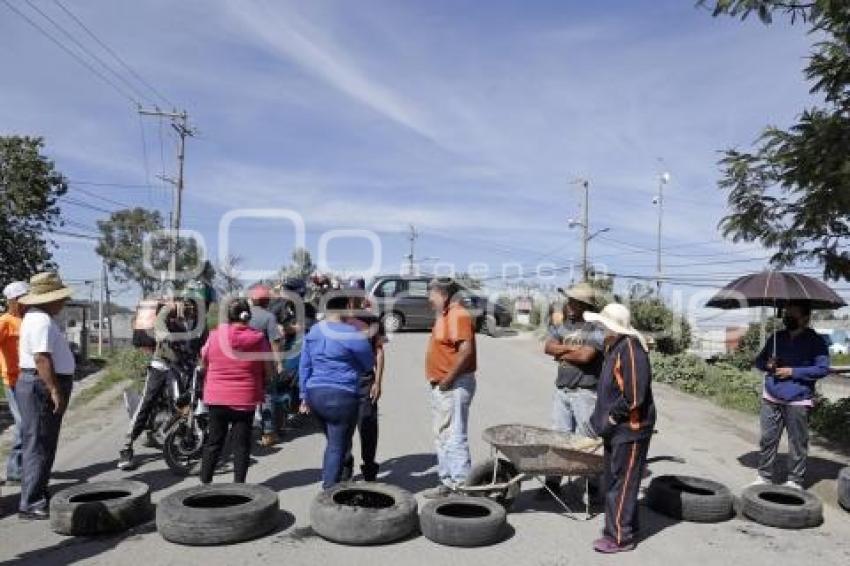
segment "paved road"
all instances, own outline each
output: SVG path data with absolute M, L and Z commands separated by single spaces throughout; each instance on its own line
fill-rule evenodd
M 150 525 L 122 536 L 99 539 L 66 538 L 54 534 L 42 523 L 20 523 L 13 514 L 0 520 L 0 561 L 9 564 L 201 564 L 207 565 L 283 563 L 287 564 L 408 565 L 459 564 L 497 566 L 617 563 L 622 564 L 735 564 L 762 565 L 805 563 L 846 564 L 850 559 L 850 515 L 835 508 L 834 479 L 841 464 L 838 456 L 820 451 L 813 460 L 811 478 L 814 490 L 828 500 L 825 526 L 804 532 L 780 531 L 738 519 L 715 525 L 677 523 L 642 509 L 642 520 L 649 537 L 633 553 L 612 559 L 594 554 L 589 545 L 601 529 L 601 516 L 585 523 L 560 516 L 554 503 L 536 500 L 529 483 L 509 517 L 514 533 L 503 543 L 483 549 L 454 549 L 437 546 L 421 536 L 397 544 L 370 548 L 349 548 L 325 542 L 310 532 L 308 514 L 310 500 L 317 492 L 322 439 L 313 433 L 285 442 L 274 453 L 260 456 L 249 472 L 249 481 L 264 483 L 280 492 L 281 524 L 273 534 L 258 541 L 221 548 L 184 548 L 164 542 Z M 650 466 L 653 474 L 676 472 L 710 477 L 737 488 L 751 480 L 755 428 L 751 418 L 722 410 L 661 386 L 656 388 L 660 417 L 650 455 L 683 458 L 685 463 L 662 461 Z M 389 346 L 386 394 L 382 404 L 380 458 L 384 460 L 384 480 L 418 492 L 435 484 L 426 389 L 422 375 L 426 334 L 399 334 Z M 554 368 L 539 352 L 539 347 L 530 337 L 480 338 L 479 389 L 472 408 L 471 429 L 474 459 L 489 454 L 479 435 L 487 425 L 515 422 L 547 426 Z M 121 408 L 104 398 L 75 415 L 75 423 L 67 428 L 58 459 L 55 485 L 79 481 L 126 477 L 147 481 L 153 488 L 155 502 L 173 490 L 194 484 L 197 480 L 178 481 L 151 452 L 139 469 L 127 474 L 114 470 L 116 454 L 127 420 Z M 1 498 L 5 514 L 16 504 L 16 494 L 8 492 Z

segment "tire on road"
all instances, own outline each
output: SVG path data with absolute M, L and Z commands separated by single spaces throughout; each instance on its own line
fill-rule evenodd
M 342 483 L 322 492 L 313 500 L 310 511 L 311 524 L 314 531 L 322 537 L 333 542 L 352 545 L 370 545 L 390 543 L 406 537 L 416 530 L 418 522 L 416 500 L 410 492 L 395 486 L 377 483 L 362 484 Z
M 277 526 L 279 519 L 279 505 L 277 493 L 265 486 L 248 484 L 208 484 L 181 490 L 165 497 L 157 506 L 156 521 L 157 528 L 162 537 L 171 542 L 188 545 L 199 546 L 231 544 L 257 538 L 266 534 Z
M 50 502 L 50 523 L 52 530 L 60 534 L 78 536 L 87 536 L 121 532 L 149 521 L 153 518 L 154 510 L 151 501 L 149 486 L 137 481 L 122 480 L 86 483 L 67 488 L 53 495 Z
M 488 485 L 494 483 L 494 468 L 495 470 L 495 483 L 507 483 L 518 475 L 516 468 L 512 463 L 502 458 L 495 459 L 491 458 L 472 467 L 465 484 L 472 487 Z M 485 496 L 495 501 L 508 510 L 512 505 L 521 492 L 521 483 L 517 482 L 503 490 L 490 492 L 471 492 L 467 495 L 478 496 Z
M 647 503 L 651 509 L 673 518 L 687 521 L 708 523 L 726 521 L 734 515 L 734 496 L 727 487 L 717 482 L 695 477 L 676 475 L 663 475 L 653 479 L 647 490 Z
M 474 547 L 490 545 L 499 542 L 506 535 L 506 510 L 499 504 L 487 498 L 475 498 L 454 496 L 429 502 L 422 509 L 420 517 L 420 525 L 423 535 L 430 540 L 439 544 L 460 547 Z
M 840 471 L 837 480 L 837 487 L 838 501 L 842 508 L 843 508 L 850 513 L 850 467 L 846 467 Z
M 821 501 L 814 495 L 809 492 L 789 487 L 773 485 L 758 485 L 747 487 L 741 494 L 741 510 L 744 515 L 754 521 L 764 525 L 780 528 L 791 529 L 798 529 L 815 527 L 823 523 L 823 511 Z

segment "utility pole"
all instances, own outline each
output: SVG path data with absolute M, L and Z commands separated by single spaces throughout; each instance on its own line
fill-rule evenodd
M 409 226 L 410 230 L 408 237 L 409 241 L 410 249 L 409 253 L 407 257 L 408 261 L 408 275 L 415 275 L 415 242 L 419 235 L 414 225 L 412 224 Z
M 161 118 L 170 118 L 172 126 L 179 136 L 177 158 L 178 170 L 176 179 L 167 177 L 163 175 L 161 179 L 171 184 L 175 187 L 173 207 L 171 218 L 172 239 L 171 252 L 171 263 L 170 268 L 172 281 L 176 281 L 179 232 L 181 223 L 182 195 L 184 183 L 185 142 L 187 137 L 194 136 L 195 130 L 188 125 L 188 115 L 185 110 L 178 112 L 166 112 L 159 109 L 147 110 L 140 107 L 137 111 L 143 116 L 155 116 Z
M 658 207 L 658 222 L 657 245 L 657 296 L 661 297 L 662 275 L 662 237 L 663 215 L 663 191 L 664 187 L 670 180 L 670 174 L 666 172 L 659 175 L 659 184 L 658 195 L 656 198 L 656 203 Z
M 105 262 L 102 262 L 102 272 L 100 290 L 100 294 L 98 310 L 98 356 L 102 358 L 103 352 L 103 309 L 104 303 L 105 283 L 107 276 L 107 274 Z
M 588 280 L 588 257 L 589 225 L 589 181 L 585 179 L 581 181 L 584 191 L 583 218 L 582 254 L 582 281 L 585 282 Z
M 104 277 L 103 281 L 106 300 L 106 316 L 108 327 L 108 336 L 110 353 L 114 353 L 114 341 L 112 319 L 111 312 L 112 310 L 110 293 L 108 283 L 108 276 L 106 272 L 105 263 L 103 269 L 103 273 Z M 103 326 L 103 318 L 101 318 L 100 325 Z

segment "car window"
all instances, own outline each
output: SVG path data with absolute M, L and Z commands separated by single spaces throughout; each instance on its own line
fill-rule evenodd
M 399 281 L 390 279 L 384 282 L 377 288 L 375 294 L 380 297 L 392 297 L 396 295 L 400 289 Z
M 409 296 L 414 297 L 428 297 L 428 285 L 427 281 L 421 280 L 412 280 L 408 282 L 408 292 Z

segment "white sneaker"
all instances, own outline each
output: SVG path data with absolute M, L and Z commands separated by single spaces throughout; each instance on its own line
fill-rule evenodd
M 803 485 L 794 481 L 788 480 L 790 481 L 786 481 L 783 485 L 785 487 L 793 488 L 801 491 L 805 491 Z
M 756 480 L 755 480 L 747 486 L 752 486 L 767 485 L 771 483 L 759 475 Z

